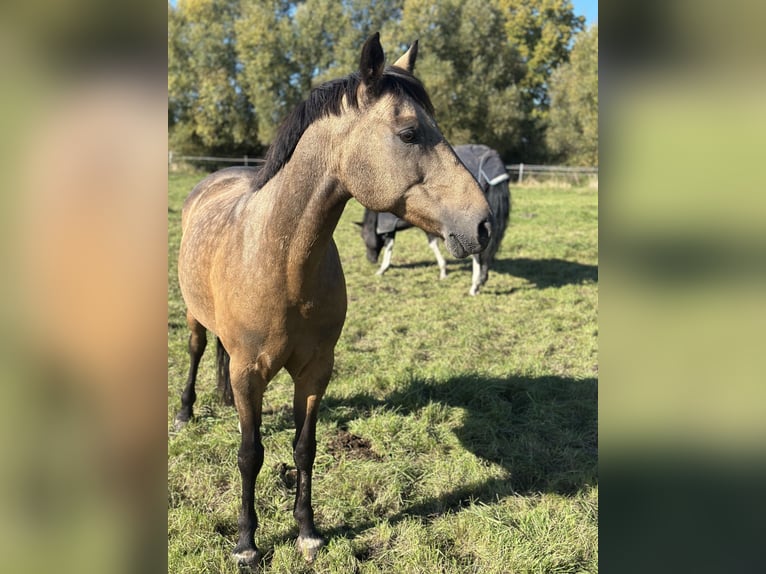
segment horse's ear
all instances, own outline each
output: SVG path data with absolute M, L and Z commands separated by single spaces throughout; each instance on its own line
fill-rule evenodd
M 383 49 L 380 43 L 379 31 L 366 40 L 362 49 L 360 61 L 360 71 L 362 82 L 368 89 L 374 91 L 377 83 L 383 73 L 385 62 L 385 57 Z
M 413 74 L 414 69 L 418 51 L 418 40 L 415 40 L 409 48 L 393 65 L 400 68 L 404 69 Z

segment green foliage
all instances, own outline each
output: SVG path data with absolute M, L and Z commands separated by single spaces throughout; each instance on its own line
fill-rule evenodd
M 570 0 L 351 0 L 340 2 L 329 0 L 179 0 L 177 8 L 169 7 L 169 101 L 172 147 L 180 152 L 179 145 L 198 145 L 207 149 L 256 147 L 270 143 L 282 118 L 318 83 L 356 71 L 360 47 L 371 32 L 380 31 L 390 63 L 416 38 L 421 48 L 417 71 L 433 98 L 441 128 L 453 144 L 480 142 L 496 148 L 507 161 L 541 162 L 549 158 L 544 135 L 550 102 L 548 88 L 553 70 L 568 60 L 571 39 L 583 26 L 583 18 L 574 16 Z
M 281 119 L 310 92 L 314 78 L 320 70 L 327 70 L 335 60 L 335 47 L 344 30 L 349 27 L 342 4 L 331 0 L 309 0 L 299 3 L 286 2 L 281 0 L 244 1 L 242 17 L 236 23 L 238 54 L 242 67 L 240 78 L 244 92 L 248 95 L 257 111 L 258 140 L 266 145 L 272 140 Z
M 505 29 L 508 41 L 517 48 L 526 70 L 519 82 L 525 93 L 524 103 L 527 111 L 541 115 L 546 110 L 549 103 L 546 84 L 556 66 L 568 59 L 570 40 L 584 25 L 584 18 L 573 14 L 573 6 L 571 0 L 495 0 L 505 15 Z
M 554 69 L 568 58 L 571 39 L 584 25 L 584 18 L 574 15 L 572 2 L 568 0 L 495 0 L 505 17 L 504 25 L 507 40 L 518 52 L 525 70 L 518 81 L 518 88 L 521 92 L 520 103 L 524 120 L 520 129 L 523 136 L 523 145 L 517 149 L 514 157 L 529 163 L 538 162 L 543 163 L 550 160 L 545 143 L 545 129 L 549 106 L 548 82 Z
M 419 38 L 421 47 L 417 73 L 428 89 L 435 106 L 437 119 L 447 139 L 453 144 L 481 142 L 496 148 L 505 157 L 515 157 L 521 147 L 523 115 L 520 92 L 516 84 L 523 73 L 518 54 L 505 36 L 503 15 L 495 5 L 484 0 L 447 0 L 437 3 L 426 0 L 408 0 L 404 5 L 401 21 L 392 32 L 390 45 L 405 46 L 415 38 Z
M 513 219 L 485 288 L 478 297 L 469 297 L 470 262 L 448 260 L 449 276 L 441 282 L 423 233 L 415 230 L 398 234 L 393 265 L 382 278 L 367 261 L 355 222 L 361 219 L 362 207 L 352 200 L 347 207 L 334 234 L 344 266 L 349 296 L 348 317 L 337 348 L 334 374 L 320 411 L 314 493 L 317 526 L 328 536 L 328 544 L 311 567 L 294 550 L 293 489 L 280 479 L 280 463 L 292 465 L 292 383 L 285 373 L 273 379 L 266 393 L 263 432 L 265 463 L 257 481 L 258 543 L 267 554 L 264 573 L 418 573 L 598 572 L 597 404 L 597 275 L 598 253 L 596 189 L 513 188 Z M 168 572 L 237 573 L 229 554 L 235 544 L 240 490 L 237 456 L 239 437 L 235 411 L 216 402 L 214 348 L 212 338 L 199 370 L 197 416 L 182 432 L 168 436 Z M 201 176 L 172 173 L 169 193 L 168 429 L 172 423 L 188 368 L 187 331 L 176 275 L 181 202 Z
M 238 16 L 239 0 L 179 0 L 176 8 L 168 4 L 168 84 L 169 134 L 173 150 L 179 152 L 248 150 L 253 148 L 253 116 L 248 100 L 237 87 L 237 58 L 235 48 L 234 23 Z
M 562 65 L 555 71 L 551 79 L 551 94 L 552 100 L 547 137 L 548 144 L 552 152 L 559 155 L 565 162 L 573 165 L 598 166 L 598 27 L 595 25 L 578 35 L 569 62 Z

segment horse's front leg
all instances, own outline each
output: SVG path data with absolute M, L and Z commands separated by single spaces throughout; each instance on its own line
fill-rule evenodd
M 438 236 L 427 233 L 427 237 L 429 246 L 431 248 L 435 255 L 440 272 L 440 279 L 445 279 L 447 275 L 446 262 L 440 251 L 438 243 Z
M 241 442 L 238 454 L 238 462 L 242 483 L 242 498 L 238 524 L 238 542 L 232 555 L 240 565 L 257 572 L 262 555 L 255 544 L 255 533 L 258 523 L 255 507 L 255 485 L 257 476 L 263 464 L 264 450 L 261 440 L 260 428 L 261 424 L 263 396 L 268 380 L 266 375 L 253 365 L 237 361 L 233 356 L 230 363 L 231 381 L 235 404 L 239 417 L 241 432 Z
M 312 471 L 316 453 L 316 426 L 320 402 L 330 378 L 333 365 L 333 354 L 331 350 L 328 354 L 316 357 L 297 374 L 292 374 L 295 383 L 294 404 L 294 412 L 296 431 L 294 443 L 294 459 L 298 473 L 297 488 L 294 509 L 294 516 L 298 524 L 299 530 L 297 545 L 307 561 L 312 562 L 325 542 L 315 527 L 311 498 L 312 492 Z
M 482 283 L 481 280 L 481 265 L 479 255 L 474 254 L 476 255 L 472 255 L 472 284 L 469 293 L 472 296 L 477 295 L 480 287 Z

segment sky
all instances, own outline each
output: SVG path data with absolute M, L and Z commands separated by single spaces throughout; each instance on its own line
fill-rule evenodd
M 590 25 L 598 22 L 598 0 L 572 0 L 575 14 L 585 16 L 586 20 L 586 26 L 590 26 Z

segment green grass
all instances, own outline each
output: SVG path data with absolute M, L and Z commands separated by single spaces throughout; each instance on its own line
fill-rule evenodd
M 336 351 L 335 374 L 321 407 L 313 498 L 316 522 L 329 541 L 313 565 L 307 565 L 294 549 L 293 491 L 280 475 L 281 464 L 292 465 L 291 381 L 285 373 L 274 378 L 266 394 L 263 433 L 266 460 L 257 482 L 258 546 L 267 553 L 264 573 L 560 573 L 597 572 L 597 191 L 592 189 L 514 188 L 512 222 L 482 294 L 469 298 L 470 261 L 449 260 L 447 280 L 438 281 L 438 271 L 422 232 L 415 230 L 399 233 L 391 269 L 382 278 L 375 275 L 353 221 L 361 221 L 362 206 L 350 201 L 335 233 L 347 279 L 350 311 Z M 193 574 L 238 571 L 229 556 L 235 542 L 240 485 L 236 459 L 239 437 L 235 412 L 216 402 L 212 338 L 198 376 L 196 418 L 181 433 L 168 433 L 168 572 Z M 175 277 L 181 203 L 201 175 L 171 173 L 169 199 L 168 429 L 172 424 L 188 366 L 184 307 Z

